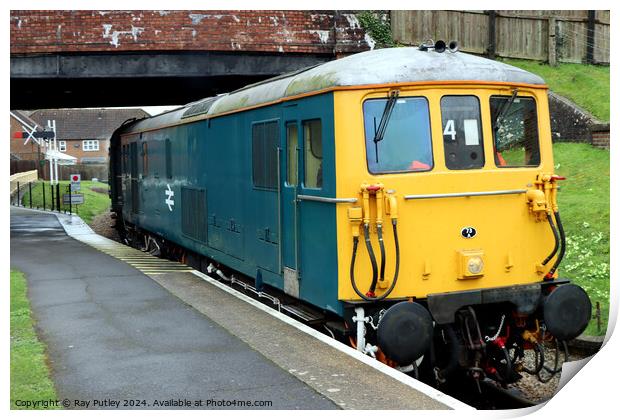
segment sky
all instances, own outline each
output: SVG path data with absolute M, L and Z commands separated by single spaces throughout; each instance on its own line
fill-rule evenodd
M 167 105 L 165 106 L 148 106 L 136 107 L 142 109 L 146 112 L 153 116 L 157 115 L 163 112 L 174 109 L 179 107 L 181 105 Z

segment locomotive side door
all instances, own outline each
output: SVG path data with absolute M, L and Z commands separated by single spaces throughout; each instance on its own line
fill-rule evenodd
M 282 139 L 279 149 L 279 171 L 280 177 L 279 182 L 281 195 L 280 199 L 281 225 L 281 256 L 284 284 L 284 291 L 291 296 L 299 297 L 298 254 L 298 215 L 297 202 L 299 147 L 300 132 L 297 117 L 297 104 L 289 103 L 283 107 L 283 132 L 280 138 Z

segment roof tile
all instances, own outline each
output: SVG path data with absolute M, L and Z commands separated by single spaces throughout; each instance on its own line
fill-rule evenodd
M 56 120 L 57 139 L 63 140 L 82 139 L 97 139 L 101 140 L 108 139 L 117 128 L 125 121 L 132 118 L 139 119 L 150 115 L 143 110 L 134 108 L 132 109 L 76 109 L 45 109 L 35 111 L 29 116 L 36 121 L 41 121 L 47 123 L 48 120 Z

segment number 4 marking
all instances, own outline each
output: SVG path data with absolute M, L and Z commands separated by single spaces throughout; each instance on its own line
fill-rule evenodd
M 451 140 L 456 140 L 456 134 L 454 120 L 451 119 L 447 121 L 443 134 L 444 136 L 448 135 L 451 136 Z

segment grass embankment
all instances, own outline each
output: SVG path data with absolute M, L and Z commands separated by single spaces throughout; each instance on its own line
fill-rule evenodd
M 610 117 L 610 67 L 578 64 L 559 64 L 555 68 L 546 64 L 528 60 L 502 59 L 503 62 L 539 75 L 544 79 L 552 91 L 568 98 L 602 121 L 609 121 Z
M 594 310 L 596 302 L 600 302 L 602 327 L 600 332 L 597 327 L 597 321 L 593 318 L 585 333 L 589 335 L 602 335 L 606 332 L 609 311 L 610 285 L 610 230 L 609 226 L 610 214 L 610 151 L 595 148 L 587 144 L 571 143 L 557 143 L 554 147 L 556 173 L 567 177 L 566 181 L 560 181 L 561 189 L 558 195 L 561 216 L 567 238 L 567 248 L 565 257 L 559 269 L 561 277 L 567 277 L 573 280 L 587 291 L 592 301 Z
M 81 190 L 76 193 L 84 194 L 84 204 L 76 206 L 72 205 L 72 211 L 80 216 L 86 223 L 90 224 L 94 217 L 104 212 L 109 209 L 111 202 L 107 192 L 108 190 L 108 185 L 100 182 L 81 181 Z M 32 204 L 33 208 L 43 208 L 43 185 L 45 185 L 45 207 L 50 210 L 51 202 L 51 193 L 49 181 L 44 182 L 40 181 L 32 185 Z M 63 205 L 62 200 L 63 194 L 67 194 L 68 181 L 60 181 L 60 197 L 61 209 L 69 211 L 69 204 Z M 27 192 L 23 195 L 22 203 L 25 207 L 30 205 L 30 198 L 27 185 L 21 187 Z
M 34 331 L 29 302 L 27 298 L 27 286 L 23 273 L 11 269 L 10 278 L 10 389 L 11 409 L 19 409 L 26 408 L 22 402 L 29 401 L 43 401 L 56 400 L 57 396 L 46 365 L 45 346 L 38 339 Z M 55 406 L 39 407 L 38 408 L 56 408 Z

